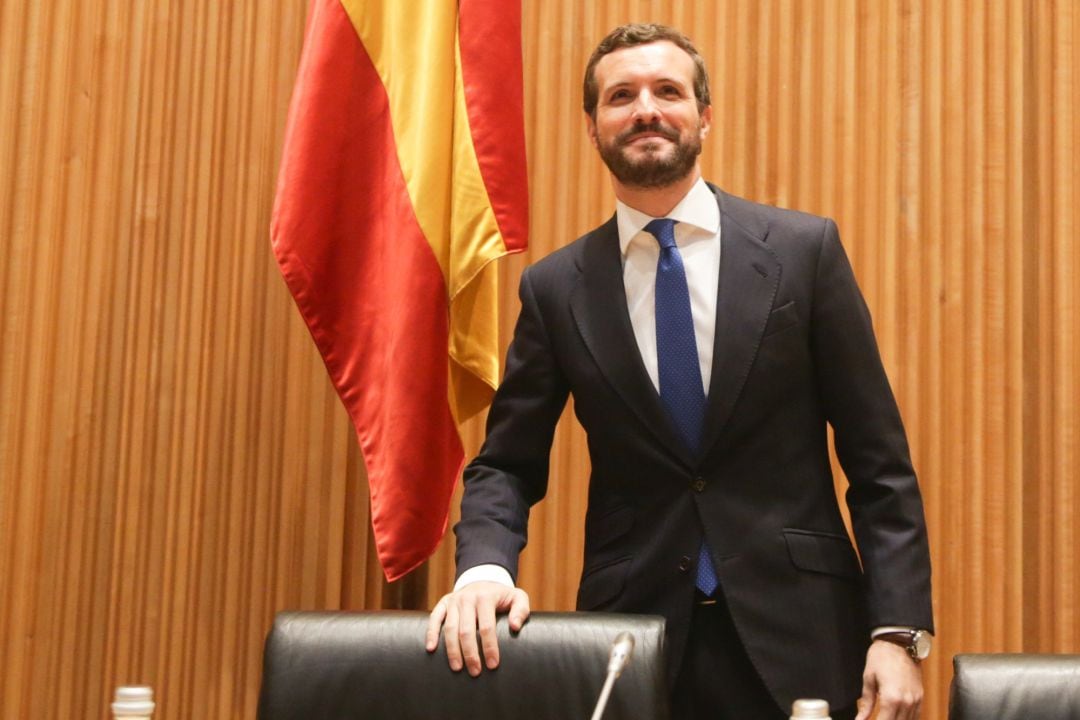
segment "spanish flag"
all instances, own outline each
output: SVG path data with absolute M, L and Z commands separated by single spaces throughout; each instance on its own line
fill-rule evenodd
M 398 579 L 428 558 L 445 532 L 452 490 L 465 459 L 457 425 L 487 405 L 499 378 L 496 259 L 526 247 L 528 219 L 523 117 L 520 2 L 511 0 L 312 0 L 297 80 L 290 107 L 271 226 L 272 247 L 279 266 L 354 425 L 367 468 L 377 552 L 388 580 Z

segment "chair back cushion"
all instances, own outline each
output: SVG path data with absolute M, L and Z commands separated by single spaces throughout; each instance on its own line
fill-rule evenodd
M 1080 655 L 1004 654 L 962 654 L 954 657 L 954 676 L 950 690 L 949 720 L 1074 720 L 1080 717 Z
M 497 625 L 501 667 L 472 679 L 465 671 L 454 673 L 448 667 L 444 644 L 429 655 L 424 646 L 428 613 L 403 611 L 369 612 L 285 612 L 278 614 L 266 642 L 258 718 L 265 720 L 371 719 L 416 720 L 552 719 L 590 718 L 604 681 L 611 643 L 620 632 L 629 631 L 636 640 L 631 660 L 614 687 L 603 719 L 668 718 L 663 650 L 664 622 L 662 617 L 599 613 L 533 613 L 521 631 L 511 636 L 505 616 L 499 618 Z

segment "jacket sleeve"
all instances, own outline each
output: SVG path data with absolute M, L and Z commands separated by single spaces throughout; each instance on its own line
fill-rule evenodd
M 864 571 L 864 580 L 871 627 L 893 625 L 933 629 L 929 551 L 922 501 L 899 411 L 881 360 L 870 316 L 833 222 L 826 219 L 819 253 L 812 313 L 812 339 L 816 373 L 826 416 L 833 428 L 837 456 L 849 482 L 846 498 Z
M 507 357 L 504 378 L 494 397 L 488 416 L 486 438 L 478 457 L 465 468 L 461 518 L 455 527 L 457 576 L 471 567 L 487 562 L 504 566 L 516 580 L 519 554 L 526 544 L 529 509 L 546 494 L 550 451 L 554 430 L 568 397 L 568 384 L 557 363 L 531 279 L 532 267 L 522 275 L 519 291 L 521 309 Z

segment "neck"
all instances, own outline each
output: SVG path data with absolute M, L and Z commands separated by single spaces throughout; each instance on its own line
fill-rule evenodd
M 670 185 L 658 188 L 644 188 L 622 184 L 612 176 L 612 180 L 616 197 L 627 206 L 656 218 L 665 217 L 687 194 L 700 177 L 700 166 L 695 166 L 693 171 L 684 178 Z

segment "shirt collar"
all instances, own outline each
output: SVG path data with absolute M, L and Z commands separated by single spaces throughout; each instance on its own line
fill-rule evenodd
M 682 223 L 694 226 L 714 236 L 718 235 L 720 220 L 719 210 L 716 198 L 700 176 L 689 191 L 666 216 Z M 616 199 L 616 216 L 621 252 L 624 256 L 630 243 L 644 228 L 654 218 L 627 205 Z

